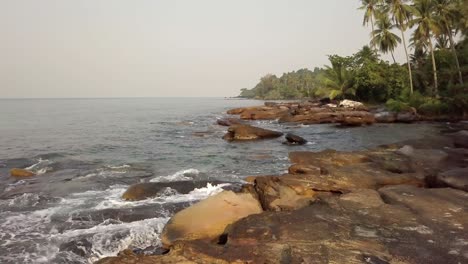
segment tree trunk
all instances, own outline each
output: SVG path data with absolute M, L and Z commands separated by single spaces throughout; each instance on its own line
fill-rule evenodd
M 406 41 L 405 37 L 404 32 L 401 25 L 399 27 L 401 32 L 403 43 L 404 48 L 406 57 L 408 70 L 409 74 L 410 86 L 410 94 L 413 94 L 413 83 L 412 72 L 409 57 L 406 45 Z
M 377 52 L 377 48 L 374 42 L 373 41 L 375 37 L 375 33 L 373 32 L 375 32 L 373 19 L 373 15 L 371 15 L 370 20 L 371 20 L 372 34 L 372 38 L 371 42 L 372 48 L 373 48 L 375 52 Z
M 434 54 L 434 50 L 431 38 L 429 36 L 429 45 L 431 53 L 433 69 L 434 81 L 434 93 L 437 98 L 439 96 L 438 85 L 437 70 L 435 58 Z
M 394 62 L 396 65 L 396 61 L 394 55 L 393 50 L 389 51 L 391 52 L 391 55 Z
M 452 32 L 448 25 L 447 26 L 447 33 L 448 33 L 451 46 L 451 49 L 454 56 L 458 73 L 459 77 L 459 81 L 462 86 L 464 84 L 459 62 L 457 53 L 455 49 L 455 44 L 453 39 Z

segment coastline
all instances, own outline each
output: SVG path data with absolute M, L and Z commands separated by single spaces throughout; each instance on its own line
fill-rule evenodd
M 370 150 L 349 152 L 328 150 L 317 152 L 289 152 L 291 165 L 285 175 L 246 177 L 247 182 L 238 192 L 226 191 L 202 201 L 173 215 L 162 235 L 165 250 L 163 255 L 147 256 L 136 254 L 130 250 L 122 251 L 118 256 L 101 259 L 97 263 L 331 263 L 461 263 L 468 258 L 468 208 L 465 202 L 468 197 L 466 186 L 468 124 L 462 123 L 445 130 L 450 133 L 378 147 Z M 229 111 L 240 115 L 243 120 L 254 120 L 267 109 L 267 119 L 276 119 L 281 105 L 265 106 Z M 351 122 L 341 115 L 339 120 L 329 122 L 355 126 L 370 123 L 358 116 Z M 216 218 L 253 203 L 257 204 L 242 213 L 236 212 L 229 220 Z M 240 140 L 259 139 L 249 136 Z M 215 224 L 206 229 L 206 222 Z M 193 218 L 194 214 L 205 217 Z M 207 210 L 202 204 L 209 205 Z

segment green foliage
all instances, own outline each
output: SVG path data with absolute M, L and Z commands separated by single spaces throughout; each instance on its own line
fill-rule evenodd
M 420 114 L 431 116 L 438 115 L 446 114 L 450 113 L 450 106 L 445 102 L 444 102 L 439 99 L 431 98 L 427 100 L 422 104 L 417 109 Z
M 391 111 L 395 112 L 399 112 L 407 110 L 410 108 L 409 104 L 398 100 L 393 99 L 389 99 L 386 103 L 386 107 Z

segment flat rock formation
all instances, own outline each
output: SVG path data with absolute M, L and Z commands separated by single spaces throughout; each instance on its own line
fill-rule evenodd
M 315 152 L 290 152 L 289 157 L 292 164 L 286 174 L 281 175 L 249 177 L 240 193 L 226 192 L 214 196 L 176 214 L 169 223 L 162 236 L 163 243 L 168 251 L 165 255 L 143 256 L 127 250 L 115 257 L 102 259 L 98 263 L 312 263 L 336 263 L 413 264 L 420 263 L 437 264 L 442 263 L 455 264 L 468 262 L 468 198 L 467 185 L 468 151 L 463 146 L 465 132 L 454 135 L 433 137 L 384 146 L 370 150 L 355 152 L 345 152 L 330 150 Z

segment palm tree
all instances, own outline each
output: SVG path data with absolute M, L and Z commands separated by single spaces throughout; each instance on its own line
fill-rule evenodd
M 453 30 L 455 21 L 460 20 L 460 14 L 457 8 L 456 1 L 452 0 L 435 0 L 435 11 L 440 29 L 444 34 L 439 35 L 445 38 L 447 37 L 450 42 L 450 47 L 454 57 L 459 77 L 459 81 L 462 86 L 463 84 L 463 77 L 461 72 L 460 65 L 455 47 L 455 43 L 453 37 Z M 436 38 L 439 39 L 439 36 Z
M 404 32 L 405 32 L 408 26 L 408 21 L 410 20 L 411 14 L 409 11 L 409 6 L 406 0 L 385 0 L 386 4 L 386 10 L 391 16 L 396 26 L 400 30 L 406 57 L 410 83 L 410 93 L 413 94 L 413 84 L 411 67 L 408 53 L 407 48 Z
M 373 32 L 375 31 L 374 26 L 374 20 L 377 15 L 379 8 L 379 6 L 382 2 L 382 0 L 361 0 L 362 6 L 358 9 L 363 10 L 365 10 L 363 21 L 363 26 L 369 25 L 369 21 L 371 23 L 372 31 Z M 371 47 L 376 48 L 375 43 L 371 43 Z M 372 39 L 376 36 L 372 35 Z
M 345 97 L 347 93 L 353 95 L 356 93 L 353 89 L 353 80 L 352 73 L 350 69 L 351 59 L 348 57 L 344 58 L 336 55 L 332 55 L 328 57 L 332 66 L 325 66 L 325 70 L 323 75 L 320 81 L 322 86 L 326 89 L 330 91 L 329 97 L 333 99 L 337 97 Z
M 433 68 L 434 84 L 434 92 L 435 96 L 438 96 L 438 89 L 437 68 L 435 60 L 433 43 L 432 42 L 432 33 L 437 33 L 439 29 L 436 19 L 434 15 L 435 7 L 433 0 L 415 0 L 412 8 L 412 12 L 415 18 L 411 20 L 411 25 L 416 25 L 416 28 L 414 32 L 414 39 L 426 44 L 428 47 L 431 54 Z
M 394 63 L 396 63 L 393 52 L 396 47 L 401 40 L 398 36 L 391 31 L 396 26 L 392 24 L 389 18 L 386 14 L 383 14 L 377 17 L 377 29 L 373 33 L 374 37 L 371 42 L 375 43 L 379 48 L 380 51 L 385 54 L 389 52 L 391 53 Z

